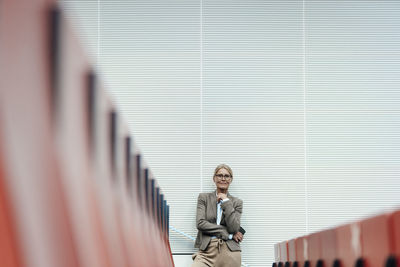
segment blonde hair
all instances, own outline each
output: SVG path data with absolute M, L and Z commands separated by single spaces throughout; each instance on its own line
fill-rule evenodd
M 224 164 L 220 164 L 215 168 L 214 173 L 214 177 L 215 177 L 218 171 L 223 168 L 227 170 L 233 179 L 233 174 L 232 170 L 228 165 Z

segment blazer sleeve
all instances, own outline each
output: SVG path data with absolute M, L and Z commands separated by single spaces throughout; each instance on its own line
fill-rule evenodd
M 228 240 L 229 236 L 229 234 L 225 226 L 221 225 L 217 225 L 216 223 L 212 223 L 206 220 L 206 198 L 204 194 L 199 194 L 197 203 L 196 224 L 197 229 L 203 233 L 204 234 L 216 236 L 225 240 Z
M 242 211 L 243 206 L 243 202 L 241 199 L 237 199 L 237 203 L 234 207 L 234 202 L 230 200 L 222 203 L 221 207 L 224 213 L 226 226 L 227 226 L 227 231 L 234 234 L 240 230 L 240 222 Z

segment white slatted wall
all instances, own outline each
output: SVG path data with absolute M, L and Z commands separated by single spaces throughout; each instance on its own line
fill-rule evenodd
M 273 243 L 332 226 L 399 206 L 400 174 L 400 11 L 400 1 L 284 1 L 192 0 L 94 1 L 62 0 L 71 16 L 82 23 L 79 27 L 85 43 L 99 64 L 111 92 L 120 106 L 147 161 L 161 185 L 171 206 L 170 225 L 195 237 L 195 208 L 198 193 L 213 190 L 212 175 L 215 165 L 224 162 L 232 166 L 235 175 L 230 192 L 244 200 L 243 226 L 247 231 L 243 245 L 243 261 L 250 266 L 270 266 L 273 260 Z M 195 251 L 191 241 L 171 231 L 172 253 L 191 253 Z

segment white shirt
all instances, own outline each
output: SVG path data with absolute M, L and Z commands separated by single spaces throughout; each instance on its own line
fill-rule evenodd
M 228 201 L 229 201 L 229 198 L 226 198 L 222 200 L 217 203 L 217 225 L 221 225 L 220 224 L 222 218 L 222 215 L 223 211 L 221 207 L 221 203 Z M 229 234 L 229 235 L 228 239 L 232 239 L 233 238 L 233 234 Z M 216 238 L 216 236 L 212 236 L 211 239 Z

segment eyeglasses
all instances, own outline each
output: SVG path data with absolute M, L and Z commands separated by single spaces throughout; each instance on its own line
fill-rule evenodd
M 215 176 L 220 180 L 222 180 L 222 178 L 226 178 L 224 179 L 229 180 L 232 178 L 231 175 L 225 174 L 226 175 L 220 174 L 216 174 Z

